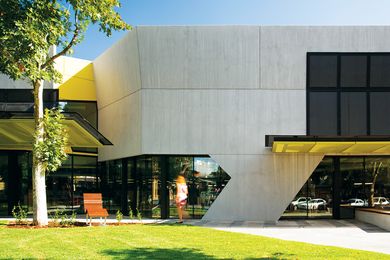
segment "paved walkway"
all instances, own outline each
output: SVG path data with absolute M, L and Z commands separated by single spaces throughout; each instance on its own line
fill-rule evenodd
M 213 228 L 219 230 L 271 237 L 286 240 L 304 242 L 321 245 L 325 245 L 364 250 L 390 254 L 390 232 L 373 225 L 353 220 L 335 220 L 282 220 L 275 224 L 270 224 L 258 222 L 244 222 L 240 221 L 230 222 L 220 222 L 188 220 L 184 223 Z

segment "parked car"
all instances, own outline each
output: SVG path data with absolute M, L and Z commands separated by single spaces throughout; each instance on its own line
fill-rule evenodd
M 390 204 L 390 202 L 384 197 L 374 197 L 374 201 L 373 203 L 374 207 L 376 205 L 385 206 Z
M 316 199 L 312 199 L 307 202 L 302 202 L 297 204 L 298 209 L 302 209 L 317 210 L 326 210 L 327 206 L 327 202 L 323 199 L 322 198 L 318 198 Z
M 350 206 L 361 207 L 366 206 L 369 204 L 361 199 L 355 198 L 350 198 L 352 199 L 348 199 L 347 204 L 349 204 Z
M 311 200 L 311 198 L 309 197 L 299 197 L 299 198 L 291 202 L 291 205 L 294 210 L 296 210 L 298 208 L 298 204 L 301 203 L 306 203 L 306 202 Z

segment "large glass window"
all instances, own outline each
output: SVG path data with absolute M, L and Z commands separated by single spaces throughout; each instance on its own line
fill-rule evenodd
M 340 76 L 340 87 L 367 87 L 367 56 L 363 55 L 342 55 L 340 58 L 341 67 Z
M 356 92 L 343 92 L 340 99 L 341 111 L 341 135 L 367 135 L 367 116 L 366 93 Z
M 308 124 L 307 135 L 390 135 L 390 120 L 387 116 L 390 110 L 390 86 L 390 53 L 308 53 L 308 58 L 307 71 L 308 75 L 307 88 L 307 116 Z M 325 84 L 324 77 L 329 76 L 334 84 Z M 329 71 L 335 71 L 330 77 Z
M 370 73 L 370 85 L 373 87 L 390 87 L 390 55 L 388 54 L 374 54 L 371 56 Z
M 99 172 L 104 199 L 108 201 L 117 201 L 115 211 L 119 209 L 125 214 L 130 207 L 135 215 L 138 209 L 144 217 L 153 218 L 178 218 L 176 206 L 176 180 L 184 165 L 188 165 L 185 170 L 184 175 L 188 188 L 188 196 L 184 214 L 186 218 L 201 218 L 206 212 L 226 185 L 230 178 L 217 163 L 208 157 L 178 156 L 144 156 L 123 159 L 110 162 L 104 162 L 100 163 Z M 107 172 L 113 170 L 107 165 L 114 164 L 119 168 L 118 163 L 127 168 L 126 175 L 122 175 L 122 179 L 117 179 L 118 184 L 114 187 L 109 187 L 107 184 L 109 178 Z M 127 203 L 119 204 L 120 198 L 127 200 Z M 106 205 L 112 210 L 112 205 Z M 120 190 L 119 183 L 123 184 Z M 116 176 L 120 176 L 118 170 Z
M 72 209 L 72 195 L 73 191 L 72 180 L 72 157 L 68 156 L 67 160 L 62 163 L 62 165 L 56 172 L 48 174 L 46 179 L 47 193 L 47 204 L 49 213 L 53 212 L 57 209 L 71 211 Z
M 80 156 L 73 156 L 73 208 L 78 210 L 81 206 L 83 201 L 83 193 L 97 192 L 97 184 L 96 161 L 96 157 Z
M 376 135 L 389 135 L 390 133 L 390 92 L 371 92 L 370 95 L 370 113 L 371 121 L 370 119 L 371 129 L 371 134 Z
M 289 217 L 310 218 L 317 217 L 354 218 L 354 214 L 355 208 L 364 207 L 372 207 L 390 211 L 390 157 L 378 156 L 358 157 L 325 157 L 317 167 L 291 202 L 284 212 L 283 217 Z
M 0 215 L 3 216 L 8 215 L 8 195 L 7 197 L 8 189 L 8 156 L 6 155 L 0 154 Z
M 337 55 L 324 55 L 318 54 L 320 55 L 313 55 L 309 56 L 309 72 L 310 70 L 309 79 L 309 85 L 312 87 L 336 87 L 337 83 Z
M 332 217 L 333 182 L 334 168 L 333 159 L 329 157 L 324 159 L 318 166 L 306 182 L 286 209 L 282 217 L 304 217 L 315 218 Z
M 72 112 L 80 114 L 83 118 L 84 118 L 95 128 L 97 128 L 97 104 L 96 102 L 78 101 L 63 101 L 59 102 L 60 107 L 62 108 L 64 112 Z
M 309 124 L 310 134 L 315 135 L 337 135 L 337 121 L 334 119 L 337 118 L 337 94 L 332 92 L 311 92 L 310 95 L 310 107 Z

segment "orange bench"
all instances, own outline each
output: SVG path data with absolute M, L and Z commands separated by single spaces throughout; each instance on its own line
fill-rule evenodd
M 103 217 L 105 218 L 104 223 L 105 225 L 108 214 L 107 210 L 101 205 L 103 205 L 102 200 L 102 194 L 100 193 L 85 193 L 83 194 L 84 202 L 84 211 L 86 214 L 86 221 L 88 224 L 88 217 L 90 220 L 89 225 L 91 225 L 92 219 L 94 217 L 98 217 L 102 218 Z

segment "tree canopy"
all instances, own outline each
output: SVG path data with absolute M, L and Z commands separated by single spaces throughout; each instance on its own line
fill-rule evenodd
M 70 53 L 72 47 L 82 41 L 84 33 L 90 23 L 98 24 L 100 31 L 104 32 L 109 37 L 113 30 L 126 30 L 131 28 L 126 24 L 115 10 L 120 4 L 118 0 L 68 0 L 64 1 L 50 0 L 0 0 L 0 71 L 13 79 L 27 78 L 32 81 L 41 80 L 60 82 L 61 77 L 60 73 L 54 69 L 54 60 L 59 56 Z M 54 55 L 50 55 L 49 48 L 53 45 L 63 49 Z

